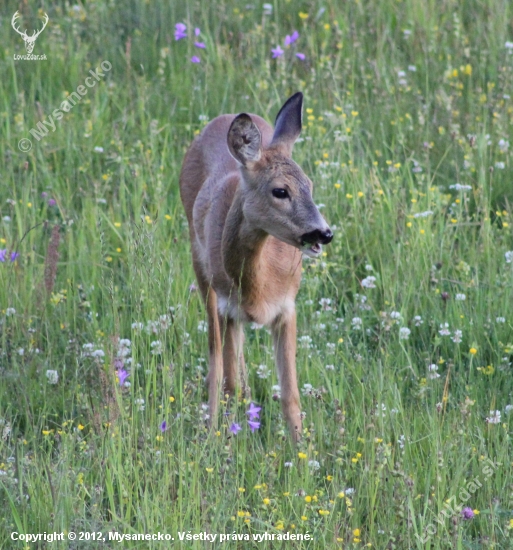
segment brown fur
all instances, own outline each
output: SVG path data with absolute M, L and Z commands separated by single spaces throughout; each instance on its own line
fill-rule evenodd
M 296 318 L 294 301 L 300 285 L 302 235 L 320 228 L 329 230 L 311 197 L 312 183 L 290 157 L 293 144 L 300 131 L 301 96 L 295 107 L 288 107 L 290 101 L 301 94 L 296 94 L 282 109 L 277 117 L 276 131 L 257 115 L 223 115 L 213 120 L 193 142 L 185 157 L 180 178 L 180 190 L 189 225 L 194 269 L 208 314 L 209 360 L 208 388 L 211 424 L 216 425 L 220 387 L 224 380 L 224 391 L 232 394 L 236 391 L 238 371 L 243 392 L 248 392 L 242 347 L 243 337 L 241 323 L 250 321 L 271 326 L 281 388 L 283 412 L 295 441 L 300 437 L 301 429 L 300 407 L 295 365 L 296 343 Z M 276 187 L 287 189 L 289 199 L 278 199 L 271 192 Z

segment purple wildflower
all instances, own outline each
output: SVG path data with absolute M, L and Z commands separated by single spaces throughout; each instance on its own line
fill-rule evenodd
M 296 55 L 296 57 L 303 61 L 304 61 L 306 57 L 305 54 L 298 52 L 294 55 Z
M 55 199 L 51 198 L 53 199 L 49 199 L 48 201 L 48 205 L 50 206 L 52 206 L 56 205 L 56 203 Z
M 120 369 L 116 371 L 116 373 L 118 377 L 120 386 L 123 386 L 126 380 L 130 374 L 124 369 Z
M 286 46 L 288 46 L 292 44 L 299 38 L 299 34 L 298 31 L 295 31 L 291 34 L 293 35 L 288 35 L 285 37 L 284 44 Z
M 165 419 L 160 425 L 159 428 L 162 433 L 164 433 L 167 429 L 167 423 Z
M 0 262 L 5 262 L 6 260 L 7 253 L 7 249 L 0 249 Z
M 205 43 L 201 42 L 196 42 L 194 43 L 195 47 L 203 49 L 207 48 L 206 47 Z
M 242 429 L 240 425 L 236 423 L 232 423 L 229 429 L 229 431 L 235 435 Z
M 192 56 L 190 60 L 193 63 L 200 63 L 201 60 L 200 59 L 198 56 Z
M 44 191 L 41 193 L 41 197 L 44 198 L 46 198 L 48 195 L 48 193 Z
M 273 55 L 272 54 L 272 58 L 277 58 L 283 55 L 284 52 L 280 46 L 278 45 L 276 48 L 271 50 Z
M 473 519 L 475 514 L 474 514 L 473 510 L 469 507 L 464 507 L 461 512 L 463 519 L 468 520 Z
M 186 29 L 186 25 L 182 23 L 177 23 L 175 26 L 175 40 L 177 41 L 179 40 L 187 37 Z
M 195 28 L 195 36 L 199 36 L 201 32 L 199 28 Z
M 253 403 L 251 403 L 249 408 L 246 412 L 247 415 L 249 415 L 249 420 L 259 419 L 259 413 L 261 409 L 262 408 L 257 406 Z
M 10 259 L 11 262 L 13 262 L 19 257 L 19 253 L 15 252 L 11 252 Z
M 252 432 L 253 432 L 258 429 L 259 429 L 260 425 L 260 422 L 255 420 L 248 420 L 248 424 Z

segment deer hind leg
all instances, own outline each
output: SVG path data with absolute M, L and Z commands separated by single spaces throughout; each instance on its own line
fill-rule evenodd
M 243 349 L 244 338 L 242 325 L 234 320 L 220 316 L 221 334 L 223 342 L 223 355 L 224 391 L 231 396 L 235 395 L 237 384 L 238 374 L 241 391 L 244 397 L 248 397 L 248 389 L 246 369 L 244 360 Z
M 223 375 L 223 366 L 222 347 L 221 332 L 219 322 L 219 317 L 217 311 L 217 296 L 214 290 L 210 286 L 207 297 L 206 304 L 208 319 L 209 362 L 209 370 L 207 378 L 209 401 L 210 427 L 214 428 L 217 427 L 217 419 Z
M 240 323 L 238 326 L 238 343 L 240 352 L 239 353 L 239 377 L 240 385 L 243 397 L 250 400 L 251 394 L 250 387 L 248 381 L 248 376 L 244 356 L 244 342 L 245 340 L 243 327 Z
M 300 438 L 302 430 L 302 425 L 299 394 L 297 381 L 296 368 L 296 313 L 294 311 L 282 317 L 275 322 L 272 327 L 276 360 L 281 391 L 281 398 L 282 410 L 290 431 L 293 440 L 297 442 Z
M 207 382 L 209 401 L 209 423 L 212 428 L 217 427 L 217 419 L 223 375 L 223 365 L 221 333 L 217 308 L 217 295 L 204 276 L 193 252 L 193 264 L 200 290 L 207 310 L 208 326 L 209 368 L 207 378 Z

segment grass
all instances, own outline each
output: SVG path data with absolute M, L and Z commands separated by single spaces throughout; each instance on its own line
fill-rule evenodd
M 46 54 L 47 61 L 13 60 L 13 54 L 25 54 L 23 42 L 9 25 L 14 7 L 0 7 L 4 48 L 0 54 L 0 249 L 7 251 L 0 278 L 0 548 L 115 548 L 115 541 L 82 540 L 47 543 L 13 542 L 11 533 L 169 533 L 179 545 L 179 532 L 219 534 L 212 547 L 307 548 L 510 548 L 513 523 L 511 433 L 513 334 L 513 238 L 510 136 L 513 122 L 512 7 L 506 0 L 443 0 L 275 1 L 270 8 L 227 0 L 216 2 L 108 2 L 97 0 L 70 7 L 65 2 L 46 7 L 51 21 L 35 43 L 34 54 Z M 244 420 L 249 403 L 222 404 L 228 409 L 217 433 L 209 435 L 205 423 L 207 338 L 202 326 L 206 315 L 194 283 L 186 221 L 178 194 L 178 175 L 186 147 L 206 123 L 220 113 L 250 111 L 272 120 L 285 99 L 299 89 L 305 94 L 304 130 L 293 156 L 315 182 L 315 199 L 336 235 L 321 261 L 306 262 L 298 302 L 298 370 L 306 428 L 297 450 L 290 445 L 280 414 L 270 336 L 266 329 L 248 328 L 245 350 L 254 402 L 262 406 L 260 429 L 252 434 Z M 31 132 L 105 60 L 112 66 L 40 141 Z M 219 541 L 221 533 L 243 537 L 308 533 L 312 540 Z M 297 28 L 301 37 L 276 60 L 270 52 Z M 23 29 L 38 27 L 36 3 L 25 3 Z M 165 542 L 128 541 L 126 548 L 162 548 Z M 186 23 L 189 37 L 174 41 L 174 24 Z M 473 520 L 447 510 L 458 505 L 475 510 Z M 123 363 L 130 375 L 122 388 L 114 371 Z M 17 143 L 26 137 L 33 142 L 30 152 L 21 152 Z M 228 430 L 232 420 L 244 427 L 235 437 Z M 193 47 L 195 26 L 206 49 Z M 204 548 L 205 541 L 182 542 L 189 548 Z

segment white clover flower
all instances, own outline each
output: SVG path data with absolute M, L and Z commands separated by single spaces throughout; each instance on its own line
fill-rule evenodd
M 315 391 L 312 385 L 308 383 L 305 383 L 301 391 L 303 395 L 307 396 L 308 395 L 313 395 L 311 394 Z
M 469 185 L 464 185 L 457 183 L 456 183 L 449 186 L 449 189 L 453 189 L 457 191 L 468 191 L 472 189 L 473 188 Z
M 513 410 L 513 405 L 509 404 L 505 407 L 505 413 L 508 414 Z
M 362 287 L 367 288 L 376 288 L 376 283 L 375 285 L 376 279 L 377 278 L 373 276 L 369 276 L 365 278 L 361 281 L 361 283 Z
M 412 216 L 415 218 L 425 218 L 431 216 L 429 215 L 433 215 L 433 211 L 427 210 L 427 211 L 416 213 Z
M 293 467 L 293 463 L 291 462 L 285 462 L 284 465 L 284 467 L 288 468 L 292 468 Z
M 269 3 L 264 3 L 262 7 L 263 7 L 263 14 L 266 15 L 272 15 L 273 11 L 273 4 Z
M 142 398 L 138 398 L 134 400 L 134 402 L 137 406 L 139 411 L 144 411 L 145 407 L 145 400 Z
M 461 343 L 462 339 L 462 331 L 460 330 L 455 330 L 453 335 L 452 340 L 454 343 Z
M 331 371 L 335 370 L 335 366 L 331 364 L 329 365 L 327 365 L 325 366 L 326 370 L 331 370 Z
M 309 349 L 311 346 L 313 341 L 311 337 L 308 335 L 304 335 L 299 338 L 299 341 L 302 348 L 304 348 Z
M 505 163 L 503 162 L 496 162 L 494 166 L 495 166 L 496 169 L 500 169 L 501 170 L 505 169 Z
M 505 44 L 505 48 L 510 51 L 509 52 L 510 54 L 513 50 L 513 42 L 509 41 L 506 41 Z
M 445 336 L 450 335 L 451 333 L 448 327 L 449 327 L 448 323 L 442 323 L 444 324 L 440 324 L 440 328 L 439 333 L 440 335 Z
M 411 333 L 410 329 L 406 327 L 401 327 L 399 330 L 399 338 L 402 339 L 408 339 Z
M 162 344 L 160 340 L 155 340 L 150 343 L 150 347 L 152 348 L 151 353 L 153 355 L 157 355 L 162 353 Z
M 412 72 L 416 72 L 417 70 L 416 66 L 414 65 L 409 65 L 408 67 L 408 71 Z
M 6 311 L 6 316 L 8 317 L 14 315 L 16 312 L 17 311 L 13 308 L 7 308 Z
M 404 449 L 405 445 L 405 436 L 403 435 L 401 435 L 397 441 L 401 449 Z
M 505 257 L 506 263 L 512 263 L 513 261 L 513 251 L 508 251 L 505 253 Z
M 159 317 L 158 322 L 161 330 L 167 330 L 169 327 L 171 323 L 171 319 L 169 315 L 165 314 L 160 316 Z
M 368 271 L 373 271 L 373 268 L 371 264 L 366 264 L 365 266 L 365 270 Z
M 502 324 L 506 322 L 506 319 L 503 317 L 497 317 L 496 320 L 497 323 L 501 323 Z
M 91 353 L 91 356 L 97 358 L 101 358 L 105 357 L 105 354 L 103 350 L 101 349 L 97 349 Z
M 357 317 L 354 317 L 351 322 L 353 330 L 361 330 L 363 322 L 361 318 Z
M 320 469 L 320 464 L 318 461 L 314 460 L 310 460 L 308 463 L 309 468 L 315 471 Z
M 385 417 L 386 408 L 385 404 L 381 403 L 376 405 L 376 410 L 375 415 L 378 416 Z
M 131 326 L 132 330 L 142 330 L 144 327 L 143 323 L 139 322 L 133 322 Z
M 423 324 L 423 320 L 421 316 L 418 315 L 414 317 L 414 322 L 415 326 L 419 326 Z
M 99 146 L 95 146 L 94 148 L 94 152 L 99 153 L 103 153 L 104 151 L 103 147 Z
M 46 372 L 46 376 L 49 384 L 50 384 L 54 385 L 58 383 L 59 379 L 59 375 L 57 371 L 55 370 L 47 370 Z
M 199 321 L 197 329 L 198 329 L 198 332 L 208 333 L 208 324 L 206 321 L 202 320 L 200 321 Z
M 327 298 L 321 298 L 320 302 L 319 300 L 319 305 L 320 305 L 323 311 L 331 311 L 332 309 L 331 305 L 332 301 L 331 299 Z
M 270 369 L 266 366 L 266 365 L 262 364 L 257 367 L 257 376 L 262 379 L 265 379 L 269 377 L 271 373 Z
M 438 366 L 435 364 L 430 364 L 428 367 L 428 378 L 431 379 L 435 379 L 440 377 L 440 374 L 436 371 L 438 370 Z
M 466 299 L 466 295 L 463 293 L 457 293 L 455 296 L 455 300 L 458 301 L 465 301 Z
M 502 139 L 498 141 L 498 143 L 500 151 L 504 153 L 509 149 L 509 141 Z
M 498 409 L 494 411 L 490 411 L 490 416 L 486 418 L 486 422 L 490 424 L 499 424 L 501 421 L 501 413 Z

